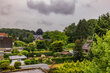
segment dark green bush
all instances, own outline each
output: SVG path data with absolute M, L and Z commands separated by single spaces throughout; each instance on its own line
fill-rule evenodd
M 16 63 L 15 61 L 14 67 L 17 69 L 19 69 L 19 66 L 21 66 L 21 62 L 17 61 Z
M 75 61 L 74 57 L 55 57 L 57 58 L 52 58 L 52 62 L 53 60 L 56 64 L 60 63 L 69 62 Z
M 30 54 L 29 52 L 28 57 L 34 57 L 36 54 L 36 57 L 39 57 L 43 54 L 47 56 L 52 56 L 53 54 L 53 52 L 51 51 L 39 51 L 31 53 Z
M 28 59 L 27 59 L 23 62 L 27 65 L 30 65 L 31 63 L 32 62 Z
M 0 65 L 3 63 L 8 63 L 9 65 L 10 61 L 8 60 L 2 60 L 1 62 L 0 60 Z
M 4 70 L 8 69 L 9 63 L 4 62 L 5 63 L 3 63 L 0 65 L 0 69 Z
M 8 66 L 8 69 L 12 71 L 13 70 L 15 70 L 15 67 L 13 66 Z
M 4 56 L 4 58 L 10 58 L 8 57 L 14 55 L 11 53 L 5 53 Z

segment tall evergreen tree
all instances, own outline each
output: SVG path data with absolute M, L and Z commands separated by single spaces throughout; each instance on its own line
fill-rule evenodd
M 84 18 L 83 20 L 80 20 L 77 26 L 76 31 L 76 35 L 77 39 L 78 39 L 82 40 L 87 38 L 88 34 L 88 27 L 87 22 Z
M 71 43 L 75 41 L 76 31 L 76 27 L 75 23 L 72 23 L 72 24 L 65 28 L 64 31 L 65 33 L 68 37 L 68 42 Z

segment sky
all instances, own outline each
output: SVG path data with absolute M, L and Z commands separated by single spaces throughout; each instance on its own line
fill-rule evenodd
M 0 28 L 14 28 L 25 29 L 32 30 L 36 31 L 39 28 L 43 29 L 45 31 L 49 30 L 51 31 L 56 30 L 63 31 L 65 27 L 66 27 L 71 24 L 75 22 L 77 24 L 80 19 L 94 19 L 98 18 L 99 15 L 106 14 L 108 12 L 110 12 L 110 0 L 0 0 Z

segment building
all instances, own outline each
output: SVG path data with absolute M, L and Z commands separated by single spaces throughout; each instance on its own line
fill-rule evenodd
M 86 40 L 88 41 L 84 44 L 82 48 L 84 52 L 88 52 L 90 50 L 90 46 L 92 42 L 92 40 Z
M 9 36 L 4 33 L 0 33 L 0 49 L 4 49 L 1 51 L 10 52 L 13 47 L 13 42 L 11 37 L 7 37 Z
M 35 41 L 38 40 L 43 40 L 43 39 L 42 35 L 34 35 L 35 39 Z
M 0 33 L 0 55 L 1 53 L 0 60 L 3 56 L 3 51 L 4 53 L 7 52 L 11 52 L 11 51 L 13 47 L 13 43 L 11 42 L 13 42 L 11 37 L 8 37 L 8 35 L 4 33 Z

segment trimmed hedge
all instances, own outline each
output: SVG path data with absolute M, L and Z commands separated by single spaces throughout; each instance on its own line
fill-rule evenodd
M 60 63 L 69 62 L 75 61 L 75 58 L 73 57 L 55 57 L 57 58 L 52 58 L 52 62 L 53 60 L 56 64 Z
M 29 52 L 28 57 L 35 57 L 33 56 L 39 57 L 43 54 L 47 56 L 52 56 L 53 54 L 53 52 L 51 51 L 38 51 L 36 52 L 30 53 Z
M 8 63 L 9 65 L 10 61 L 11 60 L 2 60 L 1 62 L 0 60 L 0 65 L 3 63 Z
M 57 64 L 67 62 L 71 62 L 76 60 L 72 57 L 57 57 L 55 58 L 45 58 L 33 59 L 27 59 L 23 62 L 27 65 L 34 64 L 44 63 L 48 64 L 52 64 L 54 62 Z

